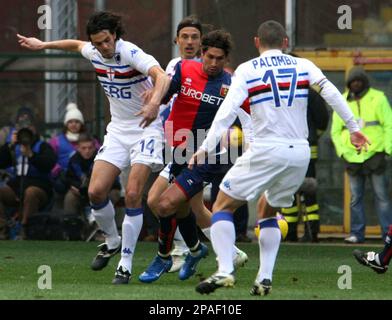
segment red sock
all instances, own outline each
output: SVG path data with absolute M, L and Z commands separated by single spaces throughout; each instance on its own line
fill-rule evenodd
M 392 257 L 392 225 L 390 225 L 389 228 L 387 235 L 385 239 L 385 245 L 383 250 L 379 255 L 380 263 L 381 261 L 382 265 L 387 265 L 389 264 Z

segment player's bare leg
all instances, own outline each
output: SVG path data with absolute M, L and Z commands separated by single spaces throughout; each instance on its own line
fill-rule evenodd
M 148 267 L 146 271 L 139 276 L 139 280 L 143 282 L 152 282 L 158 280 L 160 276 L 171 268 L 172 264 L 172 258 L 170 255 L 174 234 L 178 224 L 185 241 L 190 251 L 186 257 L 184 265 L 180 268 L 179 278 L 184 281 L 194 274 L 197 263 L 208 254 L 208 248 L 200 242 L 198 238 L 195 218 L 193 213 L 189 213 L 189 205 L 187 197 L 182 189 L 175 184 L 171 184 L 160 196 L 158 208 L 158 213 L 160 217 L 159 248 L 157 255 Z
M 203 202 L 203 192 L 200 192 L 189 200 L 192 212 L 195 214 L 196 219 L 196 223 L 200 228 L 209 240 L 210 239 L 211 213 L 205 206 Z M 189 252 L 189 248 L 188 248 L 178 227 L 174 235 L 172 255 L 173 259 L 173 263 L 172 267 L 168 272 L 175 272 L 180 270 L 185 262 L 185 258 Z
M 210 230 L 212 213 L 206 208 L 203 202 L 203 192 L 200 192 L 189 201 L 192 211 L 196 217 L 196 222 L 208 239 L 210 239 Z M 173 263 L 169 272 L 178 272 L 184 264 L 186 256 L 189 252 L 189 250 L 177 226 L 173 241 L 173 249 L 171 253 Z M 169 186 L 167 179 L 161 176 L 159 176 L 154 183 L 148 194 L 148 205 L 158 218 L 158 206 L 160 197 Z
M 151 206 L 159 218 L 160 224 L 158 244 L 158 253 L 144 272 L 139 276 L 139 280 L 145 283 L 149 283 L 157 280 L 161 277 L 163 273 L 168 272 L 172 266 L 172 257 L 170 254 L 172 247 L 173 240 L 177 227 L 177 223 L 176 214 L 172 213 L 165 216 L 166 210 L 174 210 L 181 215 L 181 210 L 188 211 L 190 206 L 186 202 L 186 196 L 179 190 L 174 189 L 168 194 L 172 197 L 161 198 L 170 189 L 167 185 L 167 179 L 165 188 L 162 176 L 156 185 L 154 184 L 153 188 L 150 192 L 148 202 Z M 181 206 L 181 202 L 187 205 L 185 206 Z
M 201 229 L 205 236 L 210 240 L 210 232 L 212 212 L 208 210 L 203 201 L 203 192 L 199 192 L 189 201 L 192 211 L 195 215 L 197 224 Z M 177 226 L 173 241 L 173 249 L 171 253 L 172 259 L 172 266 L 169 272 L 178 272 L 184 264 L 186 256 L 189 252 L 189 250 Z M 167 179 L 161 176 L 159 176 L 154 183 L 149 192 L 148 197 L 148 204 L 149 206 L 156 216 L 158 216 L 158 206 L 160 197 L 169 186 Z M 235 246 L 233 248 L 233 262 L 236 269 L 241 266 L 244 266 L 248 260 L 248 256 L 244 252 Z
M 189 248 L 187 247 L 183 238 L 177 226 L 174 236 L 173 243 L 173 249 L 171 253 L 173 263 L 171 268 L 170 268 L 169 272 L 176 272 L 180 270 L 185 261 L 185 255 L 189 252 Z M 167 178 L 162 176 L 158 176 L 150 190 L 148 194 L 148 204 L 150 208 L 157 218 L 159 218 L 158 212 L 159 200 L 164 191 L 169 187 L 169 183 Z
M 161 201 L 160 214 L 168 214 L 171 212 L 177 212 L 177 223 L 180 231 L 189 250 L 185 258 L 185 262 L 179 271 L 179 280 L 185 280 L 192 276 L 196 271 L 196 267 L 199 262 L 208 255 L 208 250 L 207 246 L 201 243 L 198 236 L 195 213 L 189 211 L 188 195 L 186 193 L 179 184 L 173 184 L 168 189 L 161 197 Z M 203 191 L 201 190 L 190 199 L 191 205 L 196 201 L 203 202 Z M 204 220 L 204 224 L 209 222 Z M 183 206 L 187 203 L 187 207 Z
M 169 184 L 167 179 L 161 176 L 158 176 L 156 180 L 154 182 L 148 193 L 148 196 L 147 203 L 151 210 L 157 218 L 158 217 L 158 211 L 159 199 L 163 192 L 168 188 Z

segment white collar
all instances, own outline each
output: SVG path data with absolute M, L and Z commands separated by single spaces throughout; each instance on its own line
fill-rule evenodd
M 268 56 L 281 55 L 282 53 L 283 52 L 279 49 L 270 49 L 265 51 L 260 55 L 263 56 Z

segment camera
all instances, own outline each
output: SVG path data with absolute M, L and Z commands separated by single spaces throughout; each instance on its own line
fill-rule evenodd
M 32 145 L 32 144 L 34 140 L 34 134 L 32 130 L 28 128 L 25 127 L 18 130 L 17 135 L 17 143 L 23 145 Z
M 33 143 L 34 139 L 34 132 L 29 128 L 33 125 L 31 119 L 27 118 L 22 118 L 17 121 L 15 127 L 17 130 L 17 143 L 23 145 L 30 145 Z

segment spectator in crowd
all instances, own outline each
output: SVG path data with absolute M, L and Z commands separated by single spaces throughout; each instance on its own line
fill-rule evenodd
M 7 125 L 3 126 L 0 130 L 0 147 L 7 143 L 10 143 L 13 134 L 16 130 L 16 126 L 21 124 L 26 118 L 33 119 L 34 117 L 33 113 L 31 109 L 27 107 L 20 107 L 17 111 L 14 122 L 13 118 Z M 13 171 L 11 167 L 6 169 L 0 169 L 0 186 L 5 186 L 9 180 Z M 8 230 L 6 217 L 0 217 L 0 240 L 8 238 Z
M 57 162 L 52 171 L 52 177 L 54 181 L 55 190 L 62 195 L 68 191 L 66 187 L 62 182 L 65 180 L 59 177 L 65 174 L 69 160 L 76 150 L 80 133 L 85 132 L 84 118 L 83 115 L 75 103 L 69 103 L 66 108 L 66 111 L 64 119 L 64 126 L 62 132 L 51 139 L 49 143 L 57 156 Z M 100 147 L 98 141 L 94 140 L 96 150 Z
M 66 218 L 72 222 L 72 217 L 76 219 L 80 218 L 80 215 L 84 210 L 85 218 L 90 225 L 94 222 L 94 218 L 92 214 L 88 196 L 88 187 L 91 176 L 94 159 L 97 153 L 96 141 L 90 134 L 84 133 L 80 133 L 77 143 L 77 150 L 69 160 L 65 174 L 65 178 L 62 184 L 65 185 L 68 190 L 64 199 L 64 209 Z M 114 204 L 118 202 L 120 198 L 121 186 L 119 179 L 116 179 L 109 194 L 110 199 Z
M 346 84 L 348 89 L 343 95 L 363 132 L 372 143 L 369 147 L 368 152 L 358 154 L 355 149 L 350 143 L 348 131 L 342 119 L 335 113 L 333 115 L 331 133 L 332 138 L 338 156 L 343 158 L 350 182 L 351 198 L 350 208 L 351 212 L 351 235 L 344 240 L 348 243 L 362 243 L 365 239 L 365 228 L 366 224 L 364 204 L 365 186 L 366 178 L 369 178 L 373 188 L 375 201 L 375 205 L 382 231 L 383 240 L 388 232 L 388 227 L 392 222 L 392 210 L 388 188 L 388 175 L 386 171 L 386 155 L 392 155 L 392 112 L 391 107 L 384 93 L 371 87 L 366 72 L 360 67 L 354 67 L 350 72 Z
M 56 162 L 56 157 L 53 150 L 49 144 L 40 139 L 33 121 L 32 115 L 24 112 L 24 116 L 19 116 L 14 130 L 12 131 L 10 141 L 3 145 L 0 149 L 0 168 L 7 168 L 11 173 L 11 177 L 5 186 L 0 187 L 0 216 L 5 217 L 5 208 L 11 207 L 18 208 L 17 216 L 13 217 L 18 226 L 18 237 L 24 238 L 28 224 L 29 217 L 33 214 L 43 209 L 50 203 L 53 193 L 50 177 L 50 173 Z
M 2 127 L 1 126 L 0 133 L 0 146 L 4 145 L 6 142 L 10 132 L 14 127 L 14 124 L 11 120 L 9 123 Z
M 20 124 L 27 120 L 31 121 L 35 118 L 34 117 L 33 111 L 29 108 L 23 106 L 18 109 L 16 114 L 15 121 L 15 122 L 10 121 L 10 123 L 0 129 L 0 146 L 4 145 L 5 143 L 9 143 L 11 140 L 12 134 L 15 130 L 15 126 L 19 123 Z
M 7 143 L 10 143 L 13 135 L 16 133 L 16 127 L 23 127 L 25 122 L 34 122 L 34 116 L 33 112 L 30 108 L 26 107 L 20 107 L 17 111 L 15 119 L 15 122 L 10 122 L 10 124 L 5 126 L 0 129 L 0 147 Z M 1 185 L 3 185 L 9 180 L 12 173 L 12 168 L 5 169 L 0 169 L 0 175 Z

